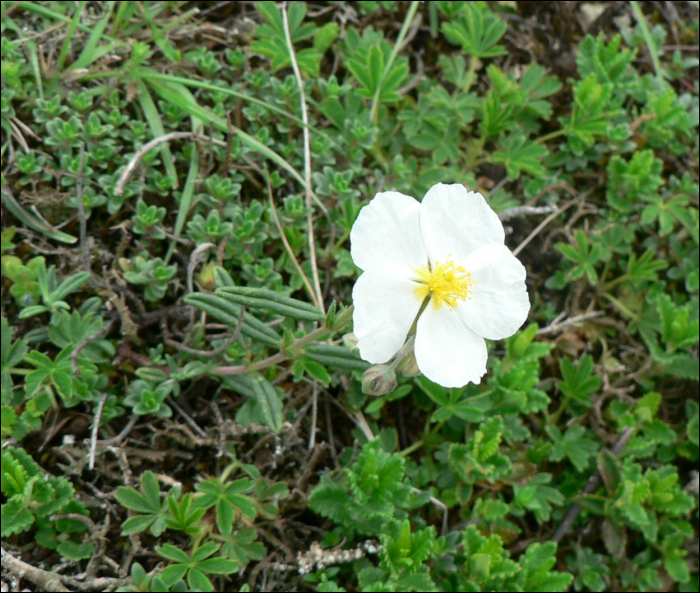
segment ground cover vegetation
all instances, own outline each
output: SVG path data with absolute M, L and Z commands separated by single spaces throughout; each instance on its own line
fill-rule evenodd
M 698 2 L 441 2 L 12 2 L 2 3 L 2 577 L 9 590 L 234 591 L 601 591 L 698 590 Z M 362 391 L 367 366 L 352 341 L 352 287 L 360 272 L 350 257 L 349 233 L 360 209 L 379 191 L 394 189 L 419 199 L 437 182 L 460 183 L 483 194 L 506 226 L 506 243 L 526 267 L 531 310 L 527 323 L 511 338 L 489 343 L 488 373 L 479 385 L 448 389 L 419 376 L 408 355 L 389 388 Z

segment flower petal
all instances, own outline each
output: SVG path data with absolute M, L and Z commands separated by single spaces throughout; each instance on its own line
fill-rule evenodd
M 427 378 L 445 387 L 462 387 L 470 381 L 478 385 L 486 372 L 487 350 L 485 341 L 462 322 L 456 314 L 444 305 L 436 309 L 430 302 L 418 320 L 416 338 L 414 349 L 418 367 Z
M 461 259 L 484 244 L 497 243 L 503 244 L 505 236 L 503 226 L 495 212 L 491 209 L 482 195 L 476 192 L 468 192 L 462 184 L 446 184 L 438 183 L 427 192 L 422 202 L 420 221 L 423 240 L 432 264 L 436 262 L 444 263 L 451 259 Z
M 354 285 L 353 292 L 354 311 L 353 316 L 355 337 L 356 335 L 361 357 L 370 363 L 377 364 L 386 362 L 401 348 L 421 306 L 421 299 L 416 296 L 415 291 L 417 284 L 403 277 L 377 270 L 371 270 L 362 274 Z
M 527 318 L 530 307 L 529 299 L 525 283 L 526 271 L 522 264 L 504 244 L 493 244 L 483 246 L 470 254 L 458 263 L 471 273 L 475 284 L 470 288 L 473 292 L 469 300 L 460 301 L 455 311 L 463 322 L 479 335 L 494 340 L 511 336 L 520 328 Z
M 351 253 L 354 263 L 364 271 L 379 269 L 391 270 L 406 277 L 413 277 L 415 270 L 426 265 L 428 261 L 421 237 L 420 222 L 421 205 L 415 199 L 395 191 L 378 193 L 372 201 L 360 211 L 351 231 Z

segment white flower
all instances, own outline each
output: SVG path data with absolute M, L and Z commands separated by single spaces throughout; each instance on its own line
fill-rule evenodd
M 460 387 L 470 382 L 478 384 L 486 372 L 487 350 L 484 338 L 495 340 L 513 335 L 527 318 L 530 306 L 525 284 L 526 270 L 504 244 L 504 229 L 499 219 L 480 193 L 468 192 L 463 185 L 438 183 L 429 190 L 421 203 L 410 197 L 394 191 L 378 193 L 368 206 L 362 209 L 351 231 L 351 255 L 356 265 L 363 270 L 353 289 L 354 313 L 354 329 L 361 357 L 372 364 L 388 362 L 403 345 L 418 316 L 414 348 L 418 367 L 427 378 L 446 387 Z

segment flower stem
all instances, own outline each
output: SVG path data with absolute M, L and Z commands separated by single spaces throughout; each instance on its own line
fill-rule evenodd
M 210 369 L 210 374 L 222 376 L 245 374 L 261 370 L 293 358 L 297 354 L 306 346 L 313 342 L 324 340 L 343 328 L 351 318 L 354 307 L 352 305 L 340 314 L 331 328 L 324 326 L 316 329 L 292 343 L 289 347 L 274 355 L 251 364 L 234 365 L 228 366 L 218 366 Z
M 392 360 L 389 365 L 389 369 L 395 370 L 399 363 L 410 353 L 413 348 L 415 340 L 415 334 L 409 336 L 405 343 L 401 348 L 394 356 Z

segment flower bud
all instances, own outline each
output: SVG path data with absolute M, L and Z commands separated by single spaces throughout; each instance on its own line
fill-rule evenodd
M 349 350 L 353 351 L 358 349 L 358 339 L 354 333 L 347 333 L 342 336 L 343 343 Z
M 374 365 L 365 371 L 362 377 L 362 389 L 363 393 L 376 396 L 384 395 L 394 390 L 397 385 L 397 379 L 394 371 L 389 365 Z
M 418 366 L 413 348 L 411 348 L 410 352 L 401 360 L 397 366 L 397 372 L 406 377 L 416 377 L 422 375 L 421 371 Z

